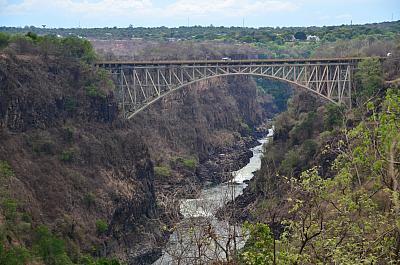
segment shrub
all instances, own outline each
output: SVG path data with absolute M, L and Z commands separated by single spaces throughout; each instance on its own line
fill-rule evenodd
M 62 47 L 63 45 L 63 50 L 67 56 L 79 59 L 87 63 L 91 63 L 95 61 L 96 57 L 95 51 L 94 51 L 93 47 L 89 41 L 73 36 L 70 37 L 62 38 L 61 43 Z
M 302 153 L 303 156 L 308 160 L 312 158 L 316 152 L 318 147 L 318 143 L 311 139 L 309 139 L 304 141 L 301 147 Z
M 10 36 L 8 34 L 1 32 L 0 33 L 0 49 L 3 48 L 7 47 L 10 41 Z
M 307 35 L 303 32 L 299 31 L 301 32 L 296 32 L 294 35 L 294 37 L 298 40 L 305 40 L 307 39 Z
M 64 162 L 72 162 L 74 159 L 76 155 L 76 153 L 75 149 L 71 148 L 64 150 L 60 156 L 60 160 Z
M 107 96 L 104 93 L 99 90 L 98 89 L 94 84 L 92 84 L 85 87 L 86 94 L 90 97 L 99 97 L 104 98 Z
M 326 107 L 326 112 L 324 116 L 324 126 L 325 130 L 332 130 L 334 127 L 339 126 L 342 124 L 343 120 L 343 110 L 344 112 L 343 106 L 339 106 L 334 104 L 328 104 Z
M 383 73 L 382 69 L 381 64 L 378 58 L 368 58 L 361 61 L 358 65 L 358 70 L 355 76 L 357 81 L 362 85 L 358 91 L 359 96 L 370 98 L 374 94 L 382 87 L 383 81 Z
M 3 265 L 24 265 L 32 259 L 31 254 L 26 248 L 17 246 L 6 250 L 1 242 L 0 243 L 0 264 Z
M 95 260 L 93 257 L 89 256 L 82 256 L 80 259 L 80 264 L 85 265 L 119 265 L 121 264 L 117 259 L 113 258 L 108 258 L 104 257 L 99 259 L 100 260 Z
M 7 221 L 15 221 L 17 215 L 17 211 L 18 203 L 14 200 L 9 198 L 2 200 L 1 207 L 2 209 L 5 217 Z
M 163 166 L 157 166 L 159 167 L 154 167 L 154 169 L 155 175 L 163 177 L 167 177 L 171 176 L 171 172 L 169 167 Z
M 182 157 L 178 158 L 177 157 L 176 162 L 180 165 L 184 167 L 184 168 L 188 170 L 193 171 L 196 169 L 197 164 L 197 160 L 194 158 L 180 158 Z
M 96 203 L 95 202 L 96 197 L 94 193 L 90 192 L 86 194 L 85 193 L 83 200 L 83 201 L 87 208 L 89 208 Z
M 296 168 L 299 164 L 300 162 L 299 155 L 296 151 L 292 150 L 289 150 L 285 155 L 284 159 L 281 164 L 281 171 L 285 174 L 289 176 L 291 176 Z
M 46 265 L 72 265 L 72 262 L 68 256 L 65 250 L 65 245 L 64 241 L 56 237 L 50 232 L 46 226 L 40 225 L 35 230 L 35 242 L 34 247 L 36 254 L 42 258 Z
M 182 165 L 187 169 L 191 171 L 194 171 L 197 165 L 197 161 L 194 159 L 183 159 L 182 161 Z
M 247 134 L 251 133 L 252 130 L 250 126 L 247 124 L 243 122 L 241 122 L 240 125 L 243 132 Z
M 106 71 L 108 70 L 102 68 L 98 68 L 97 70 L 96 68 L 96 73 L 98 78 L 101 80 L 108 80 L 108 79 L 110 75 L 109 71 Z
M 69 127 L 65 127 L 63 131 L 63 136 L 64 140 L 68 143 L 72 143 L 73 142 L 74 130 L 74 129 Z
M 28 32 L 26 35 L 26 37 L 30 38 L 32 41 L 37 41 L 38 39 L 38 35 L 37 34 L 32 32 Z
M 9 178 L 15 175 L 11 167 L 7 161 L 1 160 L 0 161 L 0 178 Z
M 32 218 L 28 213 L 24 212 L 23 214 L 22 212 L 21 221 L 22 221 L 26 223 L 30 223 L 32 222 Z
M 67 97 L 65 101 L 65 109 L 69 112 L 71 112 L 75 110 L 77 105 L 77 103 L 76 99 L 69 97 Z
M 303 141 L 311 137 L 312 135 L 315 122 L 316 122 L 317 116 L 315 112 L 309 112 L 304 120 L 299 124 L 293 127 L 291 131 L 290 130 L 289 135 L 293 143 L 294 144 L 298 144 Z
M 96 221 L 96 227 L 98 234 L 102 235 L 106 233 L 108 229 L 108 225 L 106 221 L 101 219 L 100 219 Z
M 244 264 L 272 264 L 274 259 L 274 241 L 273 234 L 271 230 L 267 224 L 263 224 L 259 223 L 252 225 L 254 224 L 245 223 L 243 229 L 247 233 L 249 237 L 245 244 L 245 245 L 240 256 Z

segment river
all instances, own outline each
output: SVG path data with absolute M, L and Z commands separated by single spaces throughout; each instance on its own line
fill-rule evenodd
M 270 129 L 267 136 L 258 140 L 259 144 L 251 149 L 253 155 L 247 165 L 236 171 L 232 172 L 233 176 L 232 180 L 228 183 L 224 183 L 214 186 L 204 188 L 200 193 L 199 197 L 195 199 L 182 199 L 180 205 L 180 211 L 184 218 L 176 227 L 170 238 L 166 248 L 163 252 L 163 256 L 152 265 L 192 264 L 200 264 L 207 263 L 218 260 L 227 260 L 233 252 L 243 246 L 244 242 L 241 232 L 240 226 L 234 226 L 223 220 L 218 220 L 215 216 L 218 209 L 241 194 L 247 185 L 246 182 L 254 177 L 254 172 L 261 168 L 261 164 L 262 152 L 264 143 L 268 142 L 273 134 L 273 129 Z

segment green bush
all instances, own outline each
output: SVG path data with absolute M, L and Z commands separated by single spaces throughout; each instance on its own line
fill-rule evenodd
M 325 132 L 321 132 L 319 136 L 321 140 L 325 141 L 329 139 L 330 137 L 331 139 L 332 133 L 331 131 L 323 131 Z
M 35 240 L 34 249 L 36 254 L 42 258 L 46 265 L 72 265 L 72 262 L 68 256 L 65 250 L 65 245 L 64 241 L 54 236 L 49 230 L 46 226 L 40 225 L 35 230 Z
M 60 158 L 60 160 L 64 162 L 72 162 L 74 159 L 76 155 L 76 150 L 72 148 L 70 148 L 65 150 L 61 153 Z
M 343 122 L 344 108 L 345 107 L 334 104 L 328 104 L 326 107 L 326 112 L 324 116 L 324 126 L 325 130 L 331 130 L 336 127 L 342 125 Z
M 96 197 L 94 193 L 90 192 L 86 194 L 85 193 L 83 200 L 83 201 L 87 208 L 89 208 L 93 205 L 95 204 Z
M 292 150 L 289 150 L 285 155 L 284 159 L 281 164 L 280 168 L 282 172 L 288 176 L 291 176 L 298 165 L 299 165 L 300 161 L 299 155 L 296 151 Z
M 96 59 L 96 54 L 91 43 L 87 40 L 86 40 L 73 36 L 69 37 L 66 37 L 61 40 L 61 44 L 66 55 L 75 58 L 79 59 L 87 63 L 91 63 L 95 61 Z
M 293 144 L 298 144 L 307 139 L 311 137 L 314 130 L 314 123 L 316 122 L 317 116 L 315 112 L 309 112 L 304 120 L 300 123 L 293 127 L 289 134 Z
M 93 84 L 89 85 L 85 87 L 86 94 L 90 97 L 98 97 L 105 98 L 106 96 L 102 91 L 98 90 L 98 88 Z
M 175 164 L 179 166 L 184 167 L 186 170 L 193 171 L 196 169 L 197 164 L 197 160 L 194 158 L 188 158 L 176 157 L 175 160 Z
M 10 248 L 11 249 L 6 250 L 1 242 L 0 243 L 0 264 L 3 265 L 24 265 L 28 263 L 32 258 L 31 254 L 26 248 L 18 246 Z
M 183 159 L 182 161 L 182 165 L 187 169 L 191 171 L 194 171 L 197 165 L 197 161 L 194 159 Z
M 158 167 L 154 167 L 154 171 L 156 176 L 167 177 L 171 176 L 171 172 L 169 167 L 163 166 L 156 166 Z
M 68 143 L 72 143 L 73 141 L 74 133 L 74 129 L 69 127 L 65 127 L 63 131 L 63 136 L 64 140 Z
M 26 37 L 30 38 L 32 41 L 38 41 L 38 36 L 37 34 L 32 32 L 28 32 L 26 35 Z
M 372 96 L 382 87 L 384 78 L 383 77 L 383 73 L 381 64 L 378 58 L 368 58 L 361 61 L 358 65 L 358 70 L 355 75 L 356 79 L 362 86 L 356 91 L 360 96 L 364 97 L 364 100 Z
M 302 144 L 301 149 L 301 153 L 304 157 L 307 160 L 311 159 L 314 155 L 316 152 L 318 148 L 318 143 L 315 141 L 311 139 L 306 139 Z
M 121 265 L 121 264 L 117 259 L 113 258 L 108 258 L 104 257 L 99 259 L 100 260 L 95 260 L 93 257 L 89 256 L 82 256 L 80 259 L 80 264 L 85 265 Z
M 250 126 L 244 122 L 241 122 L 240 125 L 243 131 L 247 134 L 251 133 L 252 130 Z
M 254 224 L 245 223 L 243 229 L 247 233 L 249 237 L 245 244 L 244 248 L 242 249 L 240 257 L 243 263 L 251 265 L 266 264 L 272 264 L 274 259 L 274 241 L 273 234 L 271 230 L 267 224 L 260 224 L 262 223 Z
M 26 223 L 30 223 L 32 222 L 32 218 L 29 213 L 24 212 L 23 214 L 22 212 L 21 221 L 22 221 Z
M 106 221 L 101 219 L 100 219 L 96 221 L 96 226 L 98 234 L 102 235 L 106 233 L 108 229 L 108 225 Z
M 69 97 L 67 97 L 65 101 L 65 109 L 69 112 L 71 112 L 75 110 L 77 106 L 77 102 L 76 99 Z
M 11 167 L 7 161 L 1 160 L 0 161 L 0 178 L 9 178 L 15 175 Z
M 1 32 L 0 33 L 0 49 L 7 47 L 10 41 L 10 36 L 8 34 Z
M 1 203 L 1 207 L 5 217 L 7 221 L 15 221 L 17 216 L 17 210 L 18 204 L 15 200 L 8 198 L 6 199 L 4 199 Z

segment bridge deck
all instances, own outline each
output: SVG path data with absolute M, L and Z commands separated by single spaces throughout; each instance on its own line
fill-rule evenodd
M 166 65 L 170 66 L 177 65 L 177 66 L 182 65 L 240 65 L 244 64 L 249 65 L 276 64 L 297 64 L 320 63 L 357 63 L 363 59 L 365 59 L 361 57 L 351 57 L 347 58 L 322 58 L 300 59 L 260 59 L 250 60 L 252 59 L 244 60 L 180 60 L 158 61 L 99 61 L 94 64 L 101 66 L 115 67 L 122 66 L 149 66 Z

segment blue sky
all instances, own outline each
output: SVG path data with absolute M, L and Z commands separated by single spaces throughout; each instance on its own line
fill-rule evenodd
M 131 0 L 0 0 L 0 26 L 21 26 L 30 25 L 39 26 L 44 24 L 48 27 L 103 27 L 110 26 L 126 27 L 131 24 L 135 26 L 166 26 L 170 27 L 187 25 L 189 20 L 189 25 L 241 26 L 244 18 L 245 26 L 257 27 L 270 26 L 288 26 L 333 25 L 348 24 L 352 21 L 356 24 L 387 21 L 393 20 L 400 20 L 400 0 L 264 0 Z

